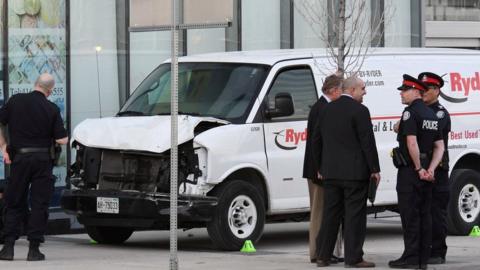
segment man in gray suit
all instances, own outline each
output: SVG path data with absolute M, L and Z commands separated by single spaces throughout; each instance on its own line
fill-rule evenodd
M 333 101 L 339 98 L 342 92 L 342 86 L 343 78 L 336 75 L 327 76 L 322 87 L 322 95 L 312 107 L 309 114 L 307 126 L 307 137 L 304 160 L 303 177 L 307 179 L 310 199 L 310 215 L 309 238 L 309 250 L 310 260 L 312 263 L 316 263 L 316 253 L 317 251 L 316 240 L 321 224 L 323 209 L 323 188 L 317 174 L 318 170 L 312 155 L 312 137 L 317 120 L 320 114 L 329 102 Z M 337 257 L 332 257 L 331 262 L 335 263 L 342 259 Z

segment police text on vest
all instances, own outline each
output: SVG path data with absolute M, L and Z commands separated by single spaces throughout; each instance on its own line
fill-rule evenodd
M 422 129 L 427 130 L 438 130 L 438 121 L 432 120 L 423 120 L 423 122 Z

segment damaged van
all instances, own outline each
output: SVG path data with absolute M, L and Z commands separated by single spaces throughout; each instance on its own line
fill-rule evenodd
M 302 178 L 303 158 L 305 149 L 307 117 L 311 107 L 321 94 L 322 81 L 328 74 L 322 69 L 329 64 L 323 50 L 277 50 L 269 51 L 219 53 L 181 57 L 179 61 L 179 105 L 178 128 L 179 154 L 178 177 L 178 211 L 179 227 L 184 229 L 206 227 L 213 242 L 219 249 L 238 250 L 246 239 L 256 241 L 261 237 L 265 222 L 300 221 L 309 218 L 309 200 L 307 182 Z M 121 243 L 127 240 L 135 230 L 158 229 L 169 230 L 170 152 L 170 63 L 167 61 L 156 68 L 136 89 L 115 117 L 85 120 L 75 128 L 72 138 L 72 146 L 76 151 L 76 158 L 71 167 L 69 179 L 71 187 L 62 194 L 62 207 L 69 213 L 76 215 L 92 239 L 100 243 Z M 480 69 L 471 63 L 480 61 L 480 53 L 476 51 L 433 49 L 377 49 L 368 55 L 361 70 L 356 74 L 366 82 L 367 94 L 363 101 L 370 110 L 380 158 L 382 179 L 373 211 L 397 210 L 396 171 L 391 160 L 390 151 L 397 144 L 393 126 L 399 119 L 403 108 L 396 86 L 400 85 L 403 73 L 416 74 L 429 71 L 444 75 L 445 83 L 440 101 L 450 111 L 452 119 L 452 132 L 450 136 L 451 200 L 449 208 L 449 228 L 452 233 L 465 234 L 472 226 L 480 223 L 480 110 Z

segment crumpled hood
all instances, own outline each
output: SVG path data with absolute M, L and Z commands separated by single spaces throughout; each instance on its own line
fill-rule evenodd
M 74 129 L 73 136 L 74 140 L 88 147 L 108 149 L 145 151 L 159 153 L 169 150 L 171 145 L 170 135 L 171 121 L 171 116 L 137 116 L 133 117 L 114 117 L 95 119 L 88 119 L 82 122 Z M 200 123 L 205 121 L 223 124 L 228 124 L 230 122 L 210 117 L 198 117 L 194 116 L 180 115 L 178 118 L 178 143 L 181 144 L 194 138 L 194 129 Z

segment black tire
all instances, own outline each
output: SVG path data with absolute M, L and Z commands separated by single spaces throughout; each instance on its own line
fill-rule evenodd
M 450 201 L 449 201 L 447 218 L 448 224 L 448 230 L 450 234 L 459 235 L 468 235 L 474 225 L 480 224 L 480 174 L 474 170 L 468 169 L 457 169 L 452 172 L 450 178 L 451 186 Z
M 218 203 L 211 221 L 207 223 L 207 230 L 211 239 L 216 247 L 223 250 L 234 251 L 239 251 L 246 240 L 250 240 L 254 243 L 259 240 L 263 232 L 265 221 L 265 205 L 263 200 L 261 194 L 256 187 L 244 181 L 238 180 L 234 180 L 221 185 L 211 193 L 218 198 Z
M 132 234 L 134 230 L 132 228 L 118 227 L 114 227 L 92 226 L 86 226 L 86 230 L 89 236 L 99 244 L 120 244 L 126 241 Z

